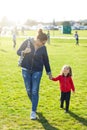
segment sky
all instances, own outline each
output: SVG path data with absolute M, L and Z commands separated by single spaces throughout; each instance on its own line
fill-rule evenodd
M 10 20 L 17 22 L 23 22 L 27 20 L 28 19 L 33 19 L 38 21 L 49 22 L 53 21 L 54 18 L 56 20 L 54 21 L 59 21 L 76 20 L 74 21 L 80 20 L 87 19 L 87 0 L 0 0 L 0 18 L 1 20 L 3 16 L 5 16 Z

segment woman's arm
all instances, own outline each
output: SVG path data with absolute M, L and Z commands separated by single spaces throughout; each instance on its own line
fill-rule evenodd
M 50 75 L 51 74 L 51 70 L 49 62 L 49 60 L 46 47 L 44 46 L 43 59 L 44 64 L 47 74 Z

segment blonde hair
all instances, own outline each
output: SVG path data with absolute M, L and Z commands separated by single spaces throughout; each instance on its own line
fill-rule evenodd
M 63 70 L 64 72 L 64 68 L 68 68 L 69 70 L 69 72 L 67 76 L 72 76 L 72 69 L 69 65 L 65 65 L 62 67 L 61 74 L 62 75 L 64 75 Z

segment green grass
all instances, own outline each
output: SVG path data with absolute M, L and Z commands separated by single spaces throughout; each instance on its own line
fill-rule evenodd
M 72 94 L 71 101 L 70 110 L 70 114 L 65 114 L 64 111 L 59 108 L 60 104 L 59 99 L 60 101 L 60 95 L 59 84 L 54 82 L 50 81 L 44 71 L 40 87 L 40 99 L 38 107 L 38 120 L 34 121 L 30 120 L 29 116 L 31 109 L 31 104 L 27 96 L 21 74 L 21 68 L 18 67 L 18 55 L 17 57 L 16 52 L 17 51 L 12 48 L 12 40 L 9 38 L 0 38 L 0 130 L 87 130 L 87 40 L 80 40 L 80 46 L 76 46 L 74 40 L 70 40 L 54 39 L 51 40 L 51 45 L 47 45 L 48 52 L 53 75 L 53 76 L 57 76 L 60 72 L 61 69 L 64 64 L 68 64 L 72 66 L 73 72 L 73 78 L 76 89 L 76 93 Z M 17 42 L 17 48 L 18 48 L 24 39 L 18 39 Z
M 55 36 L 55 37 L 59 36 L 60 38 L 60 36 L 67 37 L 74 37 L 75 29 L 74 31 L 73 29 L 71 34 L 62 34 L 60 30 L 51 30 L 50 32 L 50 36 L 53 36 L 51 37 Z M 87 37 L 87 30 L 78 30 L 78 33 L 80 37 Z M 37 34 L 37 30 L 35 31 L 25 31 L 25 36 L 33 36 Z M 47 32 L 46 29 L 44 32 L 48 33 Z M 19 32 L 19 35 L 21 35 L 21 32 Z

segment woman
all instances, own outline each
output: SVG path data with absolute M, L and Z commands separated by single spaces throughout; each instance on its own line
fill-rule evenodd
M 47 35 L 45 33 L 41 33 L 40 35 L 39 33 L 35 41 L 34 42 L 30 42 L 30 46 L 31 47 L 27 47 L 28 45 L 29 40 L 28 42 L 28 40 L 24 41 L 24 42 L 18 50 L 17 53 L 20 57 L 21 56 L 21 53 L 24 57 L 21 65 L 22 69 L 22 73 L 26 89 L 29 99 L 30 98 L 32 105 L 32 111 L 30 117 L 32 119 L 36 119 L 36 113 L 39 97 L 39 88 L 40 82 L 42 75 L 43 70 L 43 66 L 45 66 L 46 71 L 50 79 L 51 75 L 51 71 L 49 63 L 49 61 L 46 48 L 45 45 L 45 44 L 47 41 Z

